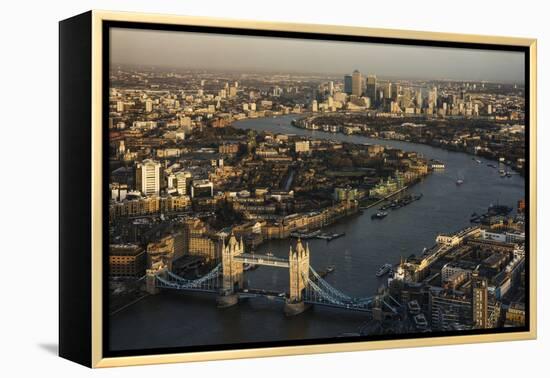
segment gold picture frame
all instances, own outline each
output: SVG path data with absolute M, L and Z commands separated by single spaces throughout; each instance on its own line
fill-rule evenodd
M 383 29 L 328 25 L 280 23 L 167 15 L 100 11 L 95 10 L 60 23 L 60 57 L 61 169 L 61 186 L 65 185 L 64 176 L 71 166 L 63 166 L 68 154 L 76 152 L 65 146 L 64 134 L 70 123 L 89 120 L 89 127 L 80 125 L 85 143 L 89 143 L 90 168 L 87 172 L 90 198 L 83 206 L 88 209 L 89 223 L 77 224 L 64 216 L 69 200 L 60 202 L 61 235 L 60 240 L 60 355 L 64 357 L 91 367 L 105 367 L 259 357 L 413 347 L 535 339 L 537 335 L 536 222 L 537 172 L 536 168 L 537 62 L 537 39 Z M 529 50 L 528 69 L 529 153 L 528 189 L 529 233 L 526 237 L 529 243 L 528 310 L 528 331 L 484 334 L 397 339 L 243 349 L 112 357 L 105 357 L 103 351 L 104 301 L 105 289 L 103 281 L 104 241 L 104 181 L 104 138 L 103 131 L 105 94 L 103 66 L 105 22 L 111 22 L 227 28 L 340 36 L 373 37 L 383 39 L 426 41 L 437 43 L 484 44 L 522 47 Z M 75 84 L 70 79 L 84 73 L 76 72 L 70 77 L 66 70 L 71 59 L 78 63 L 79 59 L 88 62 L 89 78 L 81 83 L 83 93 L 89 92 L 89 102 L 63 94 Z M 81 246 L 86 251 L 84 261 L 68 255 L 76 253 L 77 240 L 68 240 L 68 232 L 88 234 L 89 243 Z M 66 110 L 77 101 L 82 102 L 78 106 L 84 110 L 77 115 Z M 76 301 L 70 285 L 83 291 L 82 298 Z M 89 286 L 79 286 L 78 280 L 89 280 Z M 77 311 L 90 312 L 84 319 Z M 79 342 L 87 345 L 75 352 Z M 86 54 L 80 53 L 82 48 L 87 50 Z M 82 39 L 78 40 L 78 33 L 82 33 Z M 74 277 L 79 271 L 82 277 Z M 77 309 L 79 302 L 83 307 Z

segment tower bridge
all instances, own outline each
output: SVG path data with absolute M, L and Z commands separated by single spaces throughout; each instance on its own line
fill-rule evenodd
M 286 315 L 293 315 L 301 313 L 312 305 L 332 307 L 348 310 L 368 312 L 372 311 L 374 305 L 385 308 L 395 313 L 400 305 L 398 301 L 387 294 L 360 298 L 350 296 L 335 288 L 322 278 L 310 265 L 310 251 L 308 245 L 304 246 L 299 238 L 294 248 L 290 246 L 288 259 L 267 255 L 245 253 L 243 240 L 238 240 L 233 233 L 229 239 L 227 244 L 223 244 L 221 262 L 208 273 L 201 277 L 193 280 L 183 278 L 169 271 L 167 265 L 159 260 L 147 270 L 146 279 L 147 292 L 155 295 L 161 289 L 168 289 L 184 291 L 196 291 L 217 294 L 217 302 L 219 307 L 227 307 L 237 304 L 240 299 L 259 297 L 266 297 L 284 302 Z M 284 293 L 258 288 L 252 289 L 244 287 L 244 264 L 259 265 L 288 269 L 289 273 L 289 293 Z

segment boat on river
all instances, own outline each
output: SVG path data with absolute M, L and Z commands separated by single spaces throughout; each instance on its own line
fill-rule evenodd
M 388 212 L 384 211 L 379 211 L 377 212 L 371 216 L 371 219 L 381 219 L 385 218 L 388 214 Z
M 379 268 L 376 274 L 377 277 L 381 277 L 389 273 L 392 268 L 392 265 L 388 263 L 386 263 Z
M 345 236 L 345 232 L 341 233 L 331 233 L 333 234 L 322 233 L 315 236 L 315 238 L 325 240 L 328 242 L 332 241 L 332 240 L 340 237 Z
M 289 235 L 294 238 L 307 239 L 311 239 L 316 237 L 320 235 L 321 233 L 321 229 L 310 232 L 293 232 Z

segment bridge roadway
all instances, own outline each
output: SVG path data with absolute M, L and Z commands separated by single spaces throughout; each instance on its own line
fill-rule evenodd
M 273 256 L 253 254 L 244 253 L 239 255 L 234 256 L 234 261 L 245 263 L 243 264 L 260 265 L 278 267 L 285 268 L 289 268 L 289 261 L 286 259 L 280 258 Z

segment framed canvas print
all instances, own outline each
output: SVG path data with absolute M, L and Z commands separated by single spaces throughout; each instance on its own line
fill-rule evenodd
M 536 337 L 536 143 L 536 40 L 527 39 L 316 25 L 305 25 L 94 11 L 60 21 L 60 356 L 88 366 L 98 367 L 417 346 L 527 339 Z

